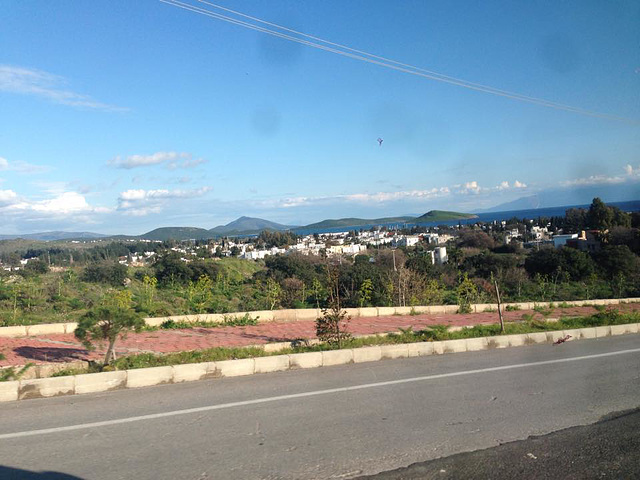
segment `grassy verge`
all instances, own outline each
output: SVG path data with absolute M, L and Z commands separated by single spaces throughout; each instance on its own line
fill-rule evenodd
M 201 350 L 179 352 L 162 355 L 146 353 L 121 357 L 112 366 L 104 368 L 99 363 L 93 364 L 85 372 L 77 369 L 58 371 L 54 376 L 61 376 L 112 370 L 120 370 L 228 360 L 297 353 L 332 350 L 340 348 L 356 348 L 368 346 L 474 338 L 500 335 L 500 326 L 496 325 L 480 325 L 456 331 L 449 331 L 448 326 L 438 325 L 423 330 L 401 329 L 396 333 L 354 338 L 343 341 L 340 347 L 324 343 L 311 345 L 305 340 L 298 341 L 296 345 L 276 352 L 266 352 L 258 347 L 237 347 L 233 348 L 219 347 Z M 505 324 L 505 334 L 519 334 L 635 323 L 640 323 L 640 312 L 622 313 L 616 309 L 609 309 L 589 316 L 569 318 L 563 318 L 552 323 L 540 320 L 533 320 L 516 323 Z

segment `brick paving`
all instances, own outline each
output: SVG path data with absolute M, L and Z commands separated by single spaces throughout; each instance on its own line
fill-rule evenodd
M 284 323 L 274 322 L 251 326 L 165 330 L 130 334 L 116 343 L 116 351 L 119 356 L 142 352 L 165 353 L 204 349 L 214 347 L 234 347 L 315 338 L 315 325 L 313 321 L 301 321 Z M 38 364 L 68 362 L 76 360 L 94 360 L 102 358 L 104 350 L 100 348 L 89 353 L 72 334 L 50 334 L 34 337 L 8 338 L 0 338 L 0 351 L 6 358 L 0 361 L 0 366 L 21 365 L 30 362 Z M 396 332 L 401 328 L 411 327 L 415 330 L 434 325 L 460 326 L 497 323 L 499 318 L 496 312 L 461 315 L 457 314 L 400 316 L 364 317 L 351 319 L 348 328 L 349 332 L 356 335 Z M 573 307 L 564 309 L 555 309 L 548 317 L 572 316 L 592 314 L 597 311 L 591 307 Z M 532 314 L 543 320 L 542 315 L 533 311 L 504 312 L 505 321 L 514 322 L 522 320 L 524 314 Z M 625 311 L 640 311 L 640 304 L 626 304 L 615 307 Z

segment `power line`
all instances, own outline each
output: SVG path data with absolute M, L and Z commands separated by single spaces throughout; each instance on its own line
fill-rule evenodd
M 310 39 L 319 41 L 331 46 L 324 45 L 292 36 L 208 10 L 194 5 L 177 0 L 159 0 L 160 2 L 219 20 L 307 46 L 405 73 L 458 86 L 469 89 L 538 105 L 588 116 L 636 124 L 640 123 L 636 120 L 605 113 L 588 110 L 543 99 L 524 95 L 460 79 L 424 69 L 359 50 L 300 32 L 254 17 L 202 0 L 196 0 L 201 3 L 235 14 L 239 16 L 290 32 Z

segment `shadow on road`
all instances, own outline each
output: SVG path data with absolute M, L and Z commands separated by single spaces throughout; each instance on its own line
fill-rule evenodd
M 0 478 L 4 479 L 21 480 L 84 480 L 80 477 L 59 472 L 54 472 L 50 471 L 40 472 L 31 471 L 9 467 L 0 466 Z

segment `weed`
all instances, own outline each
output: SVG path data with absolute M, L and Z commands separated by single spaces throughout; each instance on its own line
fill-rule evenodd
M 520 310 L 520 306 L 516 305 L 507 305 L 505 308 L 506 311 L 518 311 Z

